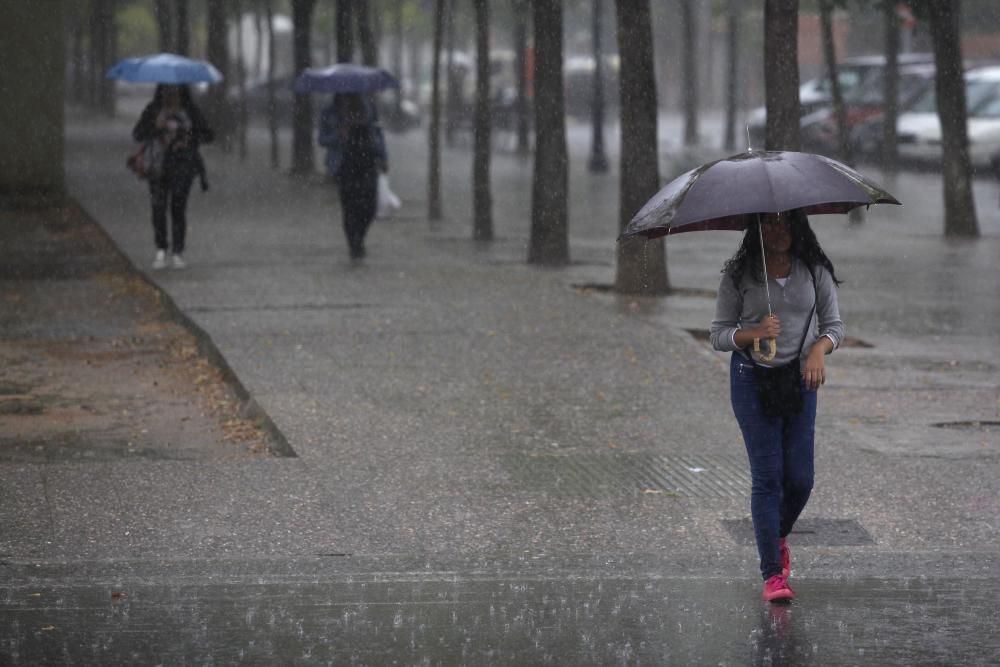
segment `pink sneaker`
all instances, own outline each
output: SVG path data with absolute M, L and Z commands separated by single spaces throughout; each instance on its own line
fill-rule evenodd
M 765 601 L 789 601 L 794 598 L 795 594 L 788 584 L 786 576 L 778 574 L 771 577 L 765 581 L 762 596 Z
M 786 577 L 786 578 L 790 576 L 790 550 L 787 544 L 787 538 L 779 538 L 780 559 L 782 570 L 782 576 Z

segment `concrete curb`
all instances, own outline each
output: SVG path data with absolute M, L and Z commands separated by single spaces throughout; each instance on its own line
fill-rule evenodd
M 294 457 L 298 456 L 276 424 L 247 390 L 208 334 L 179 308 L 173 298 L 143 272 L 138 269 L 95 218 L 88 213 L 74 198 L 66 197 L 64 204 L 73 207 L 95 227 L 122 261 L 124 269 L 144 282 L 156 293 L 168 317 L 191 333 L 196 340 L 199 353 L 221 372 L 224 381 L 232 390 L 240 402 L 240 415 L 251 420 L 268 435 L 267 448 L 272 455 L 280 457 Z

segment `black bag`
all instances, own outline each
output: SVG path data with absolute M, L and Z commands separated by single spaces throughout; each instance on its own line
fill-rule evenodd
M 781 367 L 771 368 L 754 364 L 754 371 L 763 414 L 769 417 L 789 417 L 797 415 L 801 412 L 804 404 L 801 385 L 801 378 L 800 361 L 797 356 L 795 360 Z

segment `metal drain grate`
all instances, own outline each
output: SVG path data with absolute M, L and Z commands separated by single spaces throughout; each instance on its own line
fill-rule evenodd
M 593 495 L 659 493 L 677 496 L 704 498 L 746 498 L 750 488 L 750 481 L 744 458 L 737 456 L 685 455 L 659 455 L 638 453 L 634 454 L 593 454 L 553 456 L 545 455 L 532 456 L 526 455 L 505 457 L 503 462 L 514 481 L 527 489 L 567 495 Z
M 790 537 L 790 545 L 793 541 L 796 546 L 858 546 L 871 545 L 875 543 L 870 534 L 855 520 L 812 518 L 797 521 Z M 751 546 L 756 544 L 751 518 L 733 520 L 722 520 L 723 525 L 737 544 Z

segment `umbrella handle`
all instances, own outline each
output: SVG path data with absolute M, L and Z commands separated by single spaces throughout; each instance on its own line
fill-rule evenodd
M 761 355 L 760 344 L 760 338 L 754 338 L 753 347 L 754 352 L 758 359 L 762 361 L 771 361 L 776 356 L 777 350 L 776 339 L 773 338 L 767 339 L 769 351 L 766 355 Z

